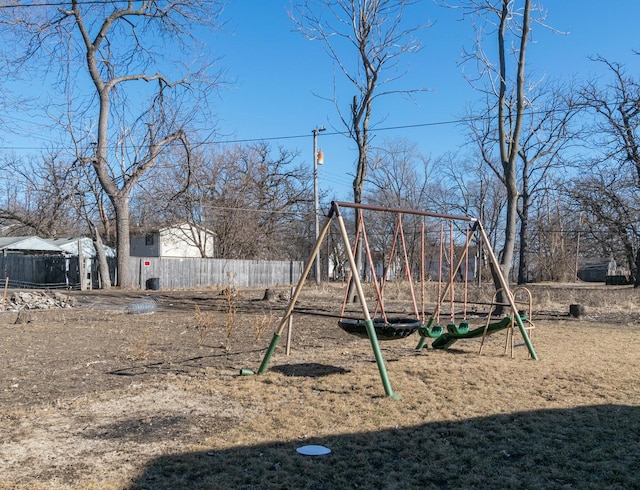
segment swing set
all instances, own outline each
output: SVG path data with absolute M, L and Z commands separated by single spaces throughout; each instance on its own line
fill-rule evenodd
M 395 398 L 399 398 L 392 390 L 379 342 L 405 338 L 417 331 L 420 337 L 416 349 L 424 349 L 429 339 L 433 339 L 432 348 L 445 350 L 458 340 L 482 336 L 481 354 L 486 336 L 501 330 L 507 330 L 506 352 L 510 341 L 512 357 L 514 345 L 514 330 L 517 326 L 531 359 L 538 360 L 529 333 L 534 326 L 531 320 L 531 297 L 529 293 L 529 309 L 525 314 L 517 308 L 515 294 L 511 292 L 501 272 L 487 236 L 479 220 L 469 217 L 334 201 L 331 205 L 329 213 L 284 314 L 266 352 L 257 374 L 264 374 L 285 328 L 288 324 L 300 294 L 319 250 L 332 222 L 336 219 L 350 267 L 349 278 L 338 322 L 338 326 L 348 333 L 369 339 L 386 395 Z M 479 236 L 501 285 L 501 291 L 512 314 L 492 323 L 490 312 L 484 326 L 472 329 L 467 320 L 467 290 L 469 270 L 469 249 L 475 235 Z M 440 223 L 437 303 L 432 314 L 425 314 L 425 219 L 436 219 L 450 222 L 449 229 L 448 252 L 445 248 L 445 233 L 444 222 Z M 397 216 L 391 249 L 380 279 L 378 279 L 364 221 L 364 211 L 380 212 Z M 389 273 L 399 253 L 409 287 L 413 308 L 412 314 L 396 316 L 388 312 L 383 300 Z M 402 222 L 404 214 L 422 218 L 420 247 L 421 251 L 421 309 L 418 308 Z M 368 267 L 375 295 L 375 307 L 371 315 L 355 256 L 361 242 L 364 255 L 362 262 Z M 454 265 L 454 222 L 465 223 L 466 229 L 465 245 L 462 252 Z M 343 207 L 354 209 L 357 216 L 357 233 L 352 247 L 341 211 Z M 463 291 L 463 303 L 462 321 L 456 325 L 454 278 L 462 273 Z M 347 317 L 346 308 L 351 287 L 356 293 L 363 318 Z M 445 327 L 440 324 L 443 309 L 449 303 L 449 322 Z M 449 278 L 443 288 L 443 271 L 445 260 L 449 268 Z M 497 292 L 489 305 L 496 306 Z M 251 370 L 242 370 L 240 374 L 252 374 Z M 518 293 L 527 292 L 523 287 Z M 397 244 L 401 250 L 396 253 Z

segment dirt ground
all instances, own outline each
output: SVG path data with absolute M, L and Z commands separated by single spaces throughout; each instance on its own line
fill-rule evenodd
M 29 316 L 0 312 L 0 488 L 56 489 L 273 488 L 640 488 L 640 293 L 630 288 L 534 286 L 533 339 L 540 361 L 529 360 L 525 347 L 516 346 L 514 358 L 504 355 L 505 333 L 491 335 L 481 357 L 478 353 L 479 339 L 459 341 L 449 350 L 415 349 L 418 336 L 381 344 L 391 384 L 402 400 L 386 398 L 369 341 L 348 335 L 335 326 L 343 294 L 340 285 L 306 287 L 294 316 L 291 354 L 286 356 L 284 336 L 264 376 L 239 376 L 241 368 L 257 370 L 288 301 L 286 288 L 270 301 L 263 299 L 264 290 L 242 290 L 230 295 L 221 290 L 72 292 L 79 304 L 74 308 L 30 311 Z M 295 450 L 305 444 L 320 444 L 332 450 L 329 456 L 300 456 Z M 410 303 L 399 292 L 388 303 L 389 312 L 405 312 Z M 567 313 L 570 303 L 585 304 L 587 315 L 576 320 Z M 481 324 L 480 310 L 469 306 L 471 320 Z

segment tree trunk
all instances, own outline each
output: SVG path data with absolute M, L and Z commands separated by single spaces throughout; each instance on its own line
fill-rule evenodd
M 359 149 L 357 169 L 353 184 L 354 198 L 354 203 L 358 204 L 362 203 L 362 199 L 367 169 L 368 133 L 368 117 L 365 117 L 365 126 L 361 134 L 357 129 L 356 134 L 362 135 L 358 138 L 359 144 Z M 357 301 L 357 293 L 353 279 L 353 275 L 359 274 L 363 267 L 363 239 L 358 241 L 354 258 L 357 268 L 352 274 L 352 279 L 349 285 L 348 294 L 349 302 L 354 303 Z M 355 230 L 355 237 L 358 233 L 358 229 L 362 225 L 359 218 L 361 211 L 356 209 Z M 355 119 L 355 96 L 354 98 L 353 114 Z
M 530 0 L 525 0 L 523 12 L 522 31 L 520 35 L 520 45 L 517 66 L 516 97 L 516 109 L 513 129 L 508 130 L 507 123 L 510 118 L 505 113 L 507 108 L 506 57 L 505 33 L 509 16 L 510 1 L 503 0 L 498 37 L 498 45 L 500 61 L 500 90 L 498 104 L 498 125 L 500 152 L 504 175 L 504 183 L 507 193 L 506 226 L 500 266 L 505 283 L 506 288 L 509 284 L 509 276 L 514 252 L 516 235 L 518 194 L 516 172 L 516 165 L 518 156 L 523 114 L 525 106 L 524 89 L 524 73 L 527 41 L 529 33 Z M 507 299 L 501 284 L 496 283 L 497 276 L 494 272 L 494 284 L 499 291 L 497 295 L 498 303 L 504 304 Z M 494 314 L 503 314 L 503 305 L 498 305 Z
M 114 206 L 116 217 L 116 235 L 118 256 L 117 257 L 117 269 L 118 285 L 123 288 L 131 288 L 133 284 L 130 271 L 130 221 L 128 196 L 117 196 L 112 201 Z
M 100 288 L 107 290 L 111 288 L 111 281 L 109 267 L 104 249 L 103 243 L 97 227 L 93 226 L 93 241 L 96 252 L 96 256 L 98 260 L 98 269 L 100 280 Z
M 528 244 L 527 240 L 528 226 L 529 200 L 530 200 L 529 196 L 525 188 L 525 184 L 523 184 L 522 205 L 522 209 L 520 219 L 520 230 L 519 237 L 520 241 L 519 250 L 519 257 L 518 276 L 517 283 L 520 285 L 528 283 L 528 271 L 527 254 Z
M 517 230 L 517 208 L 518 194 L 515 176 L 515 164 L 513 170 L 505 169 L 505 179 L 507 195 L 506 222 L 504 244 L 500 254 L 499 263 L 501 272 L 507 288 L 509 287 L 510 280 L 509 276 L 513 259 Z M 505 294 L 501 283 L 497 274 L 492 269 L 492 274 L 497 293 L 497 304 L 493 314 L 502 315 L 504 309 L 503 304 L 507 303 L 507 298 Z

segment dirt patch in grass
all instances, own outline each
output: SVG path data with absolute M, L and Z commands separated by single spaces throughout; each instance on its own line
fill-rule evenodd
M 30 323 L 15 324 L 16 312 L 0 313 L 2 360 L 0 364 L 0 488 L 51 489 L 302 488 L 632 488 L 638 485 L 640 454 L 640 310 L 636 290 L 626 287 L 532 285 L 535 327 L 533 340 L 540 362 L 529 360 L 524 346 L 516 347 L 514 359 L 504 355 L 505 336 L 502 331 L 489 337 L 482 356 L 478 356 L 479 339 L 459 341 L 449 350 L 415 349 L 417 337 L 380 344 L 393 388 L 403 400 L 386 398 L 369 342 L 349 335 L 336 327 L 342 295 L 340 285 L 305 288 L 298 308 L 294 321 L 291 355 L 285 356 L 284 337 L 264 376 L 238 376 L 241 368 L 257 369 L 286 305 L 286 300 L 264 301 L 264 290 L 241 290 L 231 298 L 220 291 L 125 291 L 76 293 L 78 308 L 32 312 Z M 412 311 L 400 284 L 387 290 L 388 311 Z M 468 305 L 472 323 L 482 324 L 487 292 L 475 290 L 468 292 L 477 306 Z M 332 449 L 327 456 L 302 456 L 295 449 L 315 443 Z M 584 318 L 570 318 L 568 304 L 585 305 Z

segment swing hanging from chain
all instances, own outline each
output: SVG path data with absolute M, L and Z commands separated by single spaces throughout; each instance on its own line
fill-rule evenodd
M 362 210 L 358 209 L 357 214 L 358 223 L 353 252 L 355 254 L 361 239 L 366 253 L 367 261 L 376 295 L 376 306 L 374 311 L 373 326 L 378 340 L 395 340 L 404 338 L 415 333 L 422 324 L 418 311 L 411 276 L 402 222 L 402 213 L 399 213 L 388 261 L 383 271 L 381 280 L 378 279 L 365 227 Z M 399 238 L 401 242 L 404 261 L 404 267 L 413 299 L 414 317 L 391 317 L 386 314 L 383 298 L 388 272 L 394 257 L 395 248 Z M 338 322 L 339 327 L 347 333 L 368 339 L 366 323 L 364 319 L 341 318 Z M 341 317 L 344 317 L 348 296 L 348 287 L 345 292 L 341 313 Z M 350 271 L 347 283 L 352 280 L 353 271 Z

